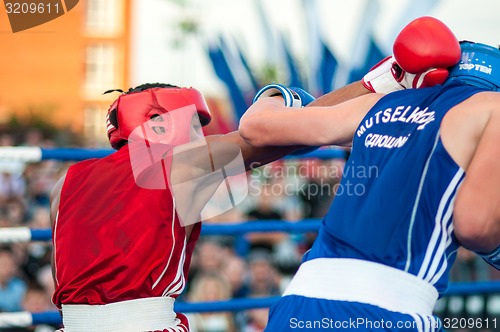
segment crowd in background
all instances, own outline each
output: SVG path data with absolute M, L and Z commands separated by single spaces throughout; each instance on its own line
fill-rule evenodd
M 187 288 L 179 300 L 192 302 L 275 296 L 280 295 L 299 265 L 302 255 L 311 247 L 316 233 L 291 234 L 277 233 L 254 233 L 239 237 L 219 236 L 201 238 L 193 257 Z M 206 222 L 234 222 L 258 220 L 286 220 L 294 222 L 307 218 L 320 218 L 325 214 L 338 188 L 344 160 L 325 160 L 279 161 L 263 170 L 248 174 L 249 194 L 246 200 L 236 208 Z M 50 242 L 0 244 L 0 312 L 12 312 L 21 311 L 40 312 L 58 309 L 49 301 L 54 290 L 50 264 L 52 249 Z M 0 227 L 28 226 L 32 228 L 50 228 L 49 209 L 50 192 L 55 183 L 66 171 L 71 163 L 48 161 L 32 164 L 10 161 L 0 161 Z M 233 331 L 252 332 L 262 331 L 266 324 L 268 309 L 256 309 L 233 313 L 189 314 L 192 331 L 205 332 Z M 500 294 L 495 295 L 459 296 L 445 298 L 439 301 L 436 312 L 443 317 L 473 317 L 500 316 Z M 477 281 L 500 280 L 500 274 L 486 264 L 475 254 L 461 249 L 457 255 L 457 260 L 451 272 L 451 281 Z M 7 133 L 0 133 L 0 146 L 34 146 L 51 147 L 57 145 L 35 129 L 26 132 L 23 137 L 19 138 Z M 23 329 L 0 329 L 0 331 L 53 331 L 53 327 L 47 325 Z

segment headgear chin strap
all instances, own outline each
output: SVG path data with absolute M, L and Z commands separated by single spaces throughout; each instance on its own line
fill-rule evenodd
M 449 70 L 449 80 L 457 79 L 465 83 L 475 86 L 488 89 L 494 91 L 500 91 L 500 50 L 491 46 L 479 43 L 475 43 L 466 41 L 460 44 L 462 53 L 460 62 Z

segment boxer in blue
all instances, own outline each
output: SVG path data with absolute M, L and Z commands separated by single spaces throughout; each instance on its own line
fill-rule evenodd
M 500 77 L 500 50 L 487 45 L 469 42 L 453 45 L 438 38 L 426 41 L 425 46 L 434 45 L 434 56 L 440 56 L 458 46 L 460 62 L 451 68 L 449 77 L 444 84 L 422 89 L 408 89 L 384 95 L 377 93 L 362 96 L 332 107 L 308 107 L 300 111 L 288 111 L 279 98 L 259 98 L 241 119 L 239 130 L 242 137 L 254 146 L 321 145 L 352 145 L 352 151 L 340 187 L 353 189 L 336 196 L 323 222 L 316 240 L 279 302 L 271 309 L 267 331 L 332 330 L 436 331 L 446 328 L 432 313 L 436 300 L 447 288 L 449 271 L 459 246 L 475 251 L 494 267 L 500 270 L 500 161 L 498 157 L 500 137 Z M 377 81 L 367 74 L 367 84 L 377 92 Z M 397 58 L 395 43 L 395 58 L 402 66 L 406 59 Z M 411 27 L 418 33 L 419 23 Z M 413 44 L 418 36 L 407 39 Z

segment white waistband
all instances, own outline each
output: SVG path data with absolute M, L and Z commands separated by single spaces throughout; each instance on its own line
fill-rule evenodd
M 395 312 L 410 314 L 416 313 L 424 315 L 431 315 L 438 296 L 437 290 L 430 284 L 415 276 L 400 270 L 377 263 L 353 259 L 320 258 L 304 262 L 288 286 L 283 296 L 294 295 L 331 300 L 359 302 L 374 305 Z
M 175 327 L 179 321 L 173 309 L 175 299 L 167 297 L 153 297 L 119 302 L 103 305 L 62 305 L 62 312 L 64 328 L 64 332 L 89 332 L 98 331 L 102 332 L 145 331 L 152 331 Z

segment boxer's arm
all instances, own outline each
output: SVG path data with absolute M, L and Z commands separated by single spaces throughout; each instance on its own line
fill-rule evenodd
M 57 183 L 55 184 L 50 196 L 50 220 L 52 231 L 54 231 L 54 228 L 58 210 L 59 206 L 61 190 L 65 179 L 65 175 L 59 179 Z M 55 280 L 55 265 L 54 258 L 55 250 L 53 250 L 52 253 L 52 257 L 51 262 L 52 272 L 54 280 Z
M 190 197 L 189 204 L 182 204 L 185 200 L 179 199 L 177 209 L 181 211 L 182 219 L 185 224 L 190 224 L 196 221 L 203 208 L 223 180 L 215 172 L 233 162 L 237 154 L 241 153 L 244 164 L 244 169 L 247 171 L 260 166 L 279 159 L 303 147 L 299 145 L 283 146 L 252 146 L 241 137 L 239 132 L 235 131 L 224 135 L 212 135 L 205 137 L 207 145 L 195 143 L 177 147 L 172 161 L 171 185 L 189 183 L 190 187 L 183 185 L 181 195 Z M 356 97 L 363 94 L 369 93 L 359 81 L 326 95 L 320 100 L 319 105 L 327 105 L 339 103 L 347 99 Z M 202 177 L 204 181 L 192 181 Z M 177 187 L 173 186 L 174 196 Z M 216 175 L 211 177 L 209 174 Z
M 331 92 L 319 97 L 315 100 L 308 104 L 306 107 L 317 106 L 332 106 L 346 101 L 354 98 L 360 96 L 373 92 L 369 90 L 363 85 L 362 81 L 356 81 L 341 88 L 337 90 Z
M 491 113 L 472 158 L 466 170 L 465 179 L 458 192 L 454 208 L 454 228 L 457 238 L 464 247 L 470 250 L 483 253 L 490 252 L 500 246 L 500 196 L 499 192 L 500 184 L 500 145 L 500 109 L 497 105 Z M 500 93 L 498 100 L 494 105 L 500 103 Z
M 251 145 L 259 147 L 272 145 L 279 146 L 306 145 L 306 146 L 337 145 L 349 144 L 359 124 L 368 111 L 384 95 L 378 94 L 368 94 L 334 106 L 326 107 L 307 107 L 307 109 L 298 110 L 285 107 L 282 102 L 273 98 L 265 98 L 252 105 L 241 119 L 239 131 L 244 140 Z
M 216 142 L 233 144 L 241 150 L 246 170 L 260 166 L 279 159 L 305 146 L 299 145 L 279 146 L 275 145 L 257 146 L 253 146 L 243 139 L 238 131 L 222 135 L 212 135 L 206 137 L 208 144 Z M 372 93 L 364 87 L 361 81 L 357 81 L 322 96 L 312 102 L 306 107 L 315 106 L 332 106 L 357 97 Z
M 65 178 L 65 176 L 62 176 L 57 182 L 54 186 L 51 193 L 50 198 L 50 216 L 51 226 L 53 229 L 55 222 L 56 218 L 58 209 L 59 207 L 60 195 Z
M 251 145 L 242 138 L 239 132 L 235 131 L 224 135 L 212 135 L 207 137 L 207 142 L 212 149 L 212 155 L 219 155 L 217 148 L 213 149 L 219 145 L 216 143 L 226 143 L 233 144 L 240 149 L 244 162 L 247 171 L 279 159 L 301 148 L 301 146 L 265 146 L 257 147 Z M 224 160 L 219 158 L 213 158 L 215 159 Z M 216 164 L 215 166 L 216 170 L 218 168 Z

